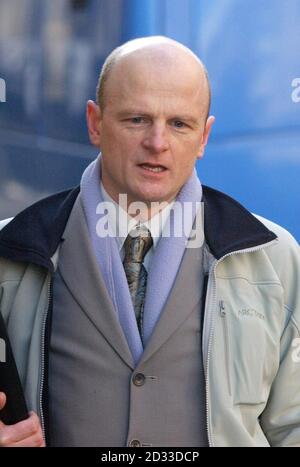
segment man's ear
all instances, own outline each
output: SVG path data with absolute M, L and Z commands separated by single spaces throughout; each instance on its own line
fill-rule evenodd
M 201 159 L 204 155 L 205 149 L 206 144 L 207 146 L 208 141 L 212 126 L 215 120 L 215 116 L 211 116 L 207 119 L 206 123 L 202 137 L 202 139 L 200 149 L 197 156 L 197 159 Z
M 91 143 L 99 149 L 100 149 L 100 143 L 101 139 L 100 130 L 101 112 L 100 108 L 94 101 L 90 100 L 88 100 L 86 110 L 87 125 L 88 129 L 89 136 Z

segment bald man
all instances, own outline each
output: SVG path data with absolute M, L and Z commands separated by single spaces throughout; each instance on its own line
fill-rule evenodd
M 96 102 L 87 102 L 87 123 L 91 142 L 99 149 L 99 156 L 85 170 L 79 187 L 50 197 L 34 205 L 4 226 L 0 236 L 0 254 L 1 312 L 6 323 L 30 414 L 27 419 L 13 425 L 0 424 L 0 446 L 128 446 L 132 447 L 273 446 L 300 446 L 300 380 L 299 351 L 300 308 L 299 291 L 300 267 L 299 248 L 295 240 L 282 228 L 264 219 L 256 217 L 226 195 L 201 185 L 194 168 L 196 160 L 202 158 L 214 120 L 209 114 L 210 86 L 204 65 L 188 48 L 166 37 L 150 37 L 131 41 L 114 50 L 105 62 L 99 79 Z M 0 407 L 5 407 L 6 395 L 1 393 Z

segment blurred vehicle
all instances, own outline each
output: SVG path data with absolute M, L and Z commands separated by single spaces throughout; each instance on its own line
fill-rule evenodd
M 289 230 L 300 240 L 299 208 L 300 150 L 300 102 L 293 98 L 293 80 L 300 76 L 300 64 L 298 47 L 300 36 L 300 2 L 296 0 L 221 0 L 42 0 L 0 0 L 0 78 L 6 82 L 6 102 L 0 102 L 0 218 L 14 215 L 28 205 L 46 195 L 78 184 L 83 170 L 96 154 L 95 149 L 89 145 L 85 122 L 85 103 L 88 98 L 94 99 L 97 80 L 102 63 L 110 51 L 124 41 L 145 35 L 162 34 L 183 42 L 198 54 L 207 66 L 212 84 L 212 112 L 217 118 L 204 160 L 197 167 L 202 182 L 226 192 L 236 198 L 252 211 L 278 222 Z

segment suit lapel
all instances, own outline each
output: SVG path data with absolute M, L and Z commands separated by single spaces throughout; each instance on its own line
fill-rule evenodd
M 104 281 L 94 256 L 86 222 L 79 195 L 75 203 L 63 236 L 63 241 L 60 252 L 59 263 L 59 270 L 62 278 L 71 293 L 84 312 L 93 324 L 106 339 L 127 365 L 133 369 L 134 365 L 133 359 L 111 299 L 106 288 Z

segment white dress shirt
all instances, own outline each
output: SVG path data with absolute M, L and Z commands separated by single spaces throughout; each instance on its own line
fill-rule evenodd
M 139 223 L 146 227 L 150 231 L 153 241 L 153 245 L 145 256 L 143 264 L 148 272 L 149 270 L 154 253 L 166 222 L 168 218 L 173 205 L 174 201 L 170 203 L 163 209 L 146 222 L 141 222 L 132 217 L 117 203 L 109 196 L 102 183 L 101 184 L 101 191 L 103 199 L 106 202 L 113 203 L 117 213 L 116 217 L 111 216 L 108 210 L 108 220 L 116 233 L 117 233 L 116 239 L 118 243 L 119 250 L 122 262 L 125 256 L 124 245 L 125 240 L 129 232 Z

